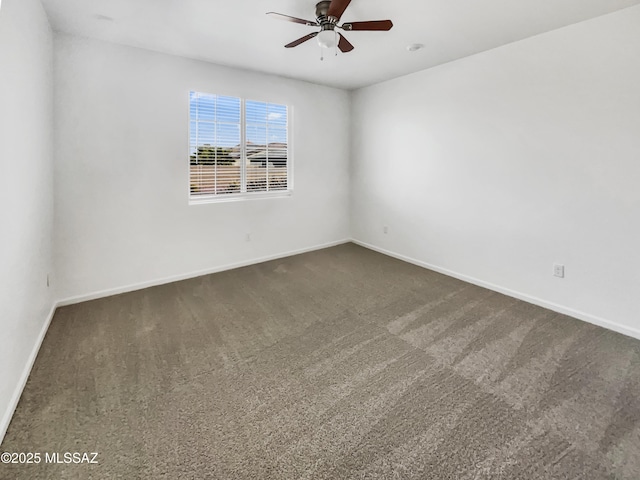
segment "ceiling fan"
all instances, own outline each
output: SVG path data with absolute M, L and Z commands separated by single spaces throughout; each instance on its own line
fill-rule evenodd
M 350 22 L 339 25 L 338 24 L 344 12 L 351 2 L 351 0 L 331 0 L 329 1 L 320 1 L 316 6 L 316 21 L 306 20 L 273 12 L 266 13 L 275 18 L 276 18 L 313 27 L 321 27 L 320 31 L 311 33 L 300 38 L 286 45 L 285 48 L 290 48 L 295 47 L 317 36 L 320 47 L 327 48 L 333 48 L 336 46 L 344 53 L 352 51 L 355 47 L 341 34 L 336 31 L 336 27 L 345 31 L 388 31 L 394 26 L 391 20 L 364 21 L 358 22 Z

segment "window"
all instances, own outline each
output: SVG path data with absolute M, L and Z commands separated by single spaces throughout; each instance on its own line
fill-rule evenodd
M 190 200 L 201 201 L 266 196 L 291 192 L 291 169 L 288 144 L 288 106 L 231 97 L 195 92 L 190 92 Z

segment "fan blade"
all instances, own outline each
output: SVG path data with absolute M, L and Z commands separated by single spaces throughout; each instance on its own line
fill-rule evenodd
M 319 32 L 314 32 L 298 39 L 286 45 L 285 44 L 285 48 L 290 48 L 295 47 L 317 36 Z
M 336 23 L 340 19 L 346 9 L 350 5 L 351 0 L 332 0 L 327 13 L 327 17 L 332 17 L 336 19 Z
M 351 52 L 354 48 L 354 47 L 345 37 L 338 33 L 339 37 L 338 48 L 344 53 Z
M 343 24 L 341 28 L 347 31 L 386 31 L 390 30 L 393 26 L 392 20 L 380 20 L 378 21 L 372 21 L 352 22 Z
M 318 22 L 298 18 L 274 12 L 268 12 L 267 15 L 269 15 L 273 18 L 275 18 L 295 23 L 303 24 L 309 26 L 319 26 Z

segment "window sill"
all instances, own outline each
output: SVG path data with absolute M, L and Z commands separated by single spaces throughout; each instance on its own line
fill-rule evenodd
M 195 205 L 215 203 L 221 203 L 251 200 L 255 200 L 277 198 L 284 198 L 293 196 L 291 189 L 286 191 L 266 192 L 231 194 L 217 195 L 206 195 L 195 197 L 189 197 L 189 205 Z

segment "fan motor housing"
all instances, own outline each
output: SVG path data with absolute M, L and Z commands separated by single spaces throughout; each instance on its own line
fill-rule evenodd
M 331 3 L 331 1 L 322 1 L 316 4 L 316 14 L 317 22 L 321 25 L 323 30 L 332 29 L 335 25 L 336 21 L 329 18 L 327 14 Z

